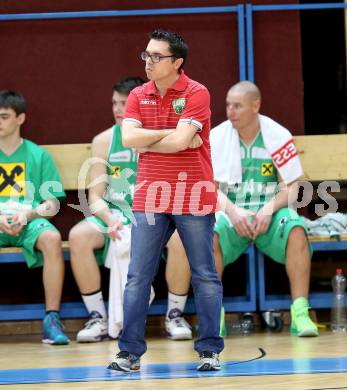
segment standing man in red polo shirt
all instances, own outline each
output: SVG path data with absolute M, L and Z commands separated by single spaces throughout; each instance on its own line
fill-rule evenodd
M 123 332 L 119 340 L 120 351 L 108 368 L 127 372 L 140 369 L 140 357 L 147 351 L 144 335 L 151 283 L 155 277 L 162 251 L 176 228 L 186 250 L 192 272 L 192 281 L 199 324 L 199 334 L 194 346 L 199 355 L 198 370 L 220 370 L 219 353 L 224 347 L 223 340 L 219 335 L 220 316 L 222 301 L 222 286 L 215 267 L 213 253 L 213 229 L 215 220 L 216 192 L 214 185 L 209 143 L 210 121 L 210 97 L 207 88 L 187 77 L 182 69 L 188 53 L 188 46 L 177 33 L 161 30 L 150 33 L 150 40 L 145 51 L 141 55 L 149 82 L 133 90 L 128 98 L 122 132 L 123 146 L 136 148 L 141 153 L 138 165 L 138 173 L 133 205 L 134 216 L 131 241 L 131 257 L 124 299 L 124 319 Z

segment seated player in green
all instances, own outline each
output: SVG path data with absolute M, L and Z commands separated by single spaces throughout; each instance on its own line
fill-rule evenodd
M 51 157 L 47 151 L 30 141 L 21 137 L 21 128 L 26 118 L 26 102 L 22 95 L 13 91 L 0 91 L 0 247 L 16 246 L 22 247 L 24 256 L 29 268 L 43 266 L 43 281 L 45 297 L 46 314 L 43 321 L 43 342 L 56 345 L 69 344 L 69 339 L 64 333 L 59 313 L 64 275 L 64 263 L 61 245 L 61 236 L 57 229 L 48 221 L 49 217 L 53 216 L 59 211 L 60 201 L 65 198 L 63 187 L 56 167 Z
M 296 201 L 298 196 L 298 187 L 297 180 L 303 173 L 290 132 L 271 119 L 259 113 L 261 102 L 261 95 L 257 86 L 249 81 L 242 81 L 231 87 L 226 96 L 226 108 L 227 120 L 211 130 L 210 137 L 212 160 L 215 181 L 219 187 L 218 200 L 220 210 L 216 214 L 214 248 L 217 271 L 221 279 L 225 267 L 234 262 L 244 253 L 250 244 L 254 243 L 259 250 L 277 262 L 285 265 L 289 279 L 292 299 L 291 312 L 291 333 L 298 336 L 318 336 L 318 329 L 309 316 L 309 306 L 308 302 L 311 254 L 312 250 L 306 236 L 307 230 L 303 220 L 289 205 Z M 221 321 L 221 335 L 226 335 L 223 311 Z M 178 257 L 177 262 L 182 261 L 183 257 Z
M 307 239 L 304 221 L 290 206 L 298 199 L 298 186 L 297 181 L 303 172 L 290 132 L 271 119 L 259 113 L 261 102 L 261 95 L 257 86 L 249 81 L 242 81 L 231 87 L 226 96 L 226 112 L 228 120 L 211 130 L 211 149 L 215 180 L 219 185 L 219 205 L 221 210 L 216 216 L 214 248 L 217 268 L 221 276 L 225 266 L 235 261 L 248 247 L 253 242 L 260 251 L 275 261 L 285 265 L 289 279 L 292 299 L 291 312 L 291 333 L 298 336 L 318 336 L 317 326 L 310 320 L 308 299 L 310 274 L 311 247 Z

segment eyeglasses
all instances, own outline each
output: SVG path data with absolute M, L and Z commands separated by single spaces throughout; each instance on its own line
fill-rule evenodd
M 157 54 L 152 54 L 152 55 L 145 51 L 141 53 L 141 59 L 146 62 L 149 57 L 153 63 L 158 63 L 162 60 L 160 59 L 174 57 L 176 56 L 172 55 L 165 56 Z

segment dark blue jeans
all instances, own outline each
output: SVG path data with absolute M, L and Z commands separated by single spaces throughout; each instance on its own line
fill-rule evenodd
M 150 287 L 157 272 L 162 252 L 173 232 L 176 228 L 186 250 L 192 273 L 192 282 L 195 298 L 195 303 L 199 324 L 198 337 L 195 342 L 195 350 L 199 353 L 203 351 L 211 351 L 219 353 L 224 347 L 224 341 L 219 335 L 220 317 L 222 302 L 222 285 L 215 268 L 213 248 L 213 230 L 215 219 L 214 214 L 209 214 L 205 216 L 181 215 L 175 215 L 155 213 L 150 215 L 142 212 L 134 212 L 137 224 L 133 224 L 131 240 L 131 259 L 129 267 L 127 282 L 124 295 L 124 316 L 123 331 L 119 340 L 119 348 L 129 352 L 139 357 L 145 353 L 147 348 L 144 337 L 150 291 Z

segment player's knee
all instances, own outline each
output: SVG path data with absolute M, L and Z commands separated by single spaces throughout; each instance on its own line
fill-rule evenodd
M 178 257 L 184 257 L 185 255 L 185 250 L 182 242 L 177 232 L 175 232 L 171 237 L 167 245 L 169 251 L 170 251 Z
M 78 251 L 82 248 L 85 248 L 92 247 L 92 242 L 93 238 L 89 228 L 87 228 L 81 224 L 79 224 L 75 226 L 70 230 L 68 239 L 69 241 L 69 246 L 71 251 Z
M 290 231 L 289 238 L 289 239 L 294 240 L 306 240 L 306 237 L 304 229 L 300 226 L 296 226 Z
M 294 246 L 298 248 L 303 249 L 307 247 L 307 238 L 305 232 L 303 228 L 299 226 L 295 226 L 291 231 L 288 238 L 288 242 L 287 246 Z
M 68 239 L 69 243 L 69 247 L 73 249 L 74 248 L 79 245 L 80 245 L 81 241 L 82 239 L 83 241 L 83 235 L 80 228 L 78 226 L 75 226 L 70 230 Z
M 62 242 L 61 234 L 57 231 L 49 230 L 45 230 L 40 236 L 39 240 L 40 246 L 43 251 L 52 250 L 61 250 L 61 246 Z

